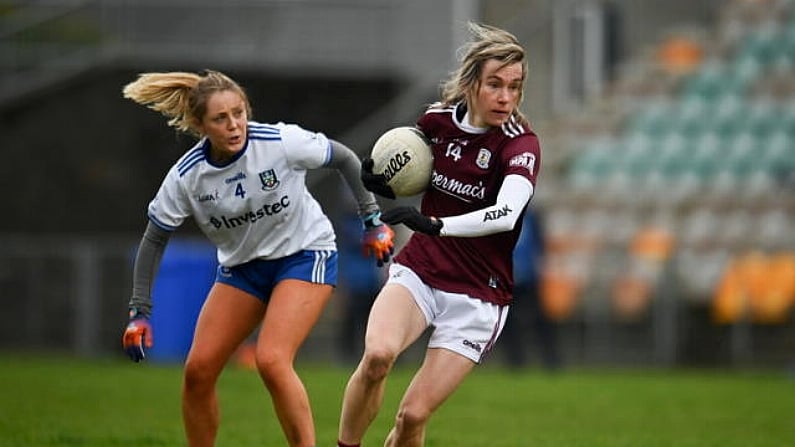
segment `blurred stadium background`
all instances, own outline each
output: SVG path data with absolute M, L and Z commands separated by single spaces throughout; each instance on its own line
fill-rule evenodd
M 5 210 L 0 226 L 0 288 L 4 304 L 0 317 L 0 350 L 56 350 L 87 357 L 118 355 L 130 284 L 132 257 L 145 222 L 145 208 L 170 165 L 193 141 L 167 128 L 163 117 L 121 98 L 120 88 L 140 72 L 213 68 L 228 73 L 249 90 L 257 120 L 296 122 L 346 142 L 363 155 L 381 131 L 413 121 L 425 104 L 437 98 L 438 83 L 452 68 L 468 20 L 482 21 L 513 31 L 529 51 L 530 73 L 523 107 L 541 138 L 545 164 L 533 206 L 541 212 L 547 228 L 543 307 L 559 324 L 562 357 L 567 364 L 664 366 L 795 367 L 795 27 L 795 0 L 481 0 L 294 0 L 192 0 L 0 0 L 0 140 Z M 168 308 L 173 318 L 187 318 L 204 295 L 187 287 L 198 282 L 208 251 L 195 227 L 182 228 L 167 255 L 178 256 L 170 296 L 156 296 L 156 308 Z M 303 351 L 308 358 L 329 360 L 343 310 L 333 302 Z M 333 219 L 342 219 L 350 199 L 336 177 L 313 172 L 310 186 Z

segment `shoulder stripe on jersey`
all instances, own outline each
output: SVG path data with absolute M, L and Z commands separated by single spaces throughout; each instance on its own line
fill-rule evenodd
M 205 160 L 204 152 L 200 150 L 198 153 L 192 154 L 187 158 L 183 161 L 182 166 L 178 167 L 178 172 L 180 177 L 184 176 L 192 167 Z
M 427 108 L 425 113 L 441 113 L 450 112 L 454 111 L 456 106 L 454 105 L 443 106 L 442 102 L 437 102 L 432 104 Z
M 260 135 L 280 135 L 280 131 L 276 130 L 260 128 L 250 128 L 249 130 L 249 134 Z
M 504 133 L 511 138 L 513 138 L 522 135 L 524 132 L 524 130 L 520 124 L 516 121 L 515 117 L 512 116 L 507 122 L 503 123 L 501 127 Z
M 148 214 L 148 218 L 157 226 L 162 229 L 169 232 L 172 232 L 176 230 L 176 227 L 171 226 L 166 224 L 159 220 L 151 214 Z
M 281 140 L 281 129 L 271 126 L 255 123 L 250 123 L 249 128 L 249 138 L 255 140 L 262 140 L 277 141 Z
M 279 133 L 280 129 L 277 127 L 269 125 L 258 123 L 253 122 L 249 122 L 249 131 L 260 131 L 274 133 Z
M 185 165 L 191 162 L 192 159 L 202 152 L 202 146 L 197 146 L 189 151 L 188 153 L 184 154 L 177 164 L 177 167 L 181 169 Z

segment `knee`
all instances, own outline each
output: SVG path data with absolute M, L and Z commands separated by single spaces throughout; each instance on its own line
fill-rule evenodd
M 391 369 L 396 359 L 396 355 L 388 351 L 379 349 L 377 350 L 366 350 L 361 363 L 360 367 L 366 380 L 369 382 L 377 382 L 383 380 Z
M 255 356 L 256 366 L 259 373 L 265 384 L 269 386 L 275 383 L 288 372 L 292 370 L 292 362 L 289 356 L 286 355 L 278 350 L 268 349 L 258 349 Z
M 185 391 L 193 393 L 205 391 L 213 388 L 219 374 L 219 368 L 215 367 L 213 362 L 203 360 L 189 357 L 184 366 L 183 381 Z
M 432 413 L 426 408 L 415 405 L 410 405 L 404 404 L 399 409 L 396 418 L 395 428 L 399 431 L 405 433 L 411 433 L 424 428 L 428 421 Z

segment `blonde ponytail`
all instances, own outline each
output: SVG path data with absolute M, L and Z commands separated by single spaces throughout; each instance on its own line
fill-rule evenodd
M 200 136 L 196 126 L 202 119 L 206 111 L 207 100 L 212 93 L 228 90 L 238 93 L 244 101 L 246 105 L 248 116 L 251 117 L 251 107 L 246 93 L 235 81 L 218 71 L 206 70 L 203 75 L 185 72 L 148 73 L 140 74 L 136 80 L 126 85 L 123 89 L 123 96 L 160 113 L 169 118 L 168 125 L 187 133 Z

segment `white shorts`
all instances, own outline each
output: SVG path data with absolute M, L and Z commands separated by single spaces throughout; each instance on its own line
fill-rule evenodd
M 393 263 L 390 267 L 387 283 L 401 285 L 407 288 L 423 313 L 428 324 L 434 326 L 428 346 L 430 348 L 442 348 L 452 351 L 479 363 L 492 348 L 504 326 L 509 306 L 501 306 L 474 298 L 465 294 L 447 292 L 427 286 L 409 267 Z

